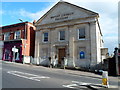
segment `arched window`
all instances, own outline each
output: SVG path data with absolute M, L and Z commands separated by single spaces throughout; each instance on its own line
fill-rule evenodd
M 85 54 L 82 50 L 80 53 L 80 59 L 84 59 L 85 58 Z

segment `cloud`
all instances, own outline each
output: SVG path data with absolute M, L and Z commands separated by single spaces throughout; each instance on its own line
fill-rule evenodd
M 55 2 L 59 0 L 57 0 L 1 0 L 1 2 Z
M 66 0 L 64 1 L 73 2 L 89 2 L 87 3 L 92 2 L 118 2 L 120 0 L 113 0 L 115 1 L 111 0 Z M 50 1 L 51 1 L 52 0 L 50 0 Z
M 2 2 L 57 2 L 61 0 L 34 0 L 34 1 L 33 0 L 2 0 Z M 101 0 L 100 1 L 99 0 L 97 1 L 97 0 L 65 0 L 65 1 L 68 1 L 68 2 L 118 2 L 118 0 Z M 63 1 L 64 1 L 64 0 Z
M 28 17 L 33 20 L 37 20 L 41 17 L 51 8 L 55 5 L 55 1 L 53 4 L 40 11 L 34 12 L 36 13 L 29 12 L 24 9 L 20 9 L 18 13 L 22 16 L 24 17 Z
M 107 36 L 109 37 L 104 37 L 104 42 L 105 42 L 104 46 L 108 48 L 109 48 L 109 53 L 111 53 L 112 54 L 114 50 L 115 47 L 118 47 L 118 36 Z
M 101 29 L 103 34 L 103 38 L 105 43 L 104 44 L 105 47 L 110 48 L 108 49 L 110 53 L 113 53 L 115 47 L 118 47 L 118 13 L 117 9 L 118 11 L 117 7 L 118 8 L 116 4 L 118 3 L 110 3 L 112 4 L 109 3 L 105 5 L 107 6 L 105 7 L 104 5 L 104 9 L 101 13 L 100 11 L 100 20 L 99 18 Z
M 117 15 L 114 19 L 109 17 L 109 16 L 102 15 L 102 17 L 100 19 L 100 23 L 102 31 L 104 36 L 107 36 L 112 35 L 110 36 L 114 35 L 117 35 L 118 33 L 118 19 Z
M 38 19 L 44 14 L 46 10 L 44 10 L 34 13 L 29 12 L 24 9 L 20 9 L 19 14 L 24 17 L 30 17 L 28 18 L 35 20 L 33 19 Z
M 4 11 L 2 10 L 0 10 L 0 15 L 4 14 Z

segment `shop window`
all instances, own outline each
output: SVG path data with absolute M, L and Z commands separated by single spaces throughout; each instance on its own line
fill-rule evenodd
M 15 39 L 20 39 L 20 31 L 16 31 L 15 34 Z
M 10 33 L 8 32 L 9 33 L 5 33 L 4 36 L 4 40 L 9 40 L 10 38 Z
M 85 59 L 85 52 L 81 51 L 80 54 L 80 59 Z
M 48 42 L 48 32 L 44 32 L 46 33 L 43 33 L 43 42 Z
M 5 49 L 5 54 L 4 52 L 5 56 L 4 59 L 6 60 L 10 60 L 10 55 L 11 55 L 10 51 L 11 50 Z
M 59 39 L 60 41 L 64 41 L 65 39 L 65 31 L 60 31 L 59 34 Z
M 85 37 L 85 28 L 82 28 L 78 29 L 78 39 L 84 39 Z

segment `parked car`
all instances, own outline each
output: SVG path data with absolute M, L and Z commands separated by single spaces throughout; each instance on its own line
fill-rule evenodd
M 103 71 L 104 70 L 95 70 L 95 74 L 97 74 L 102 75 Z

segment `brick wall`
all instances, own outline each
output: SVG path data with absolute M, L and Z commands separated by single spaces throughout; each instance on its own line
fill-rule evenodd
M 22 42 L 22 55 L 29 56 L 33 56 L 34 58 L 34 48 L 35 34 L 35 30 L 34 32 L 35 27 L 31 24 L 33 23 L 26 22 L 22 22 L 24 23 L 20 23 L 7 26 L 2 27 L 2 33 L 0 37 L 0 40 L 4 40 L 4 34 L 8 32 L 10 32 L 10 40 L 14 41 L 15 33 L 15 31 L 20 31 L 20 37 L 22 38 L 20 38 Z M 25 41 L 25 35 L 27 37 Z M 26 49 L 25 47 L 26 44 Z

